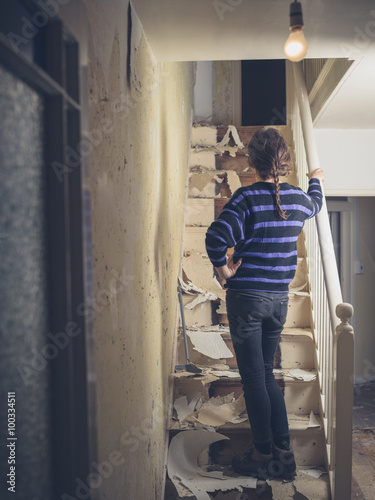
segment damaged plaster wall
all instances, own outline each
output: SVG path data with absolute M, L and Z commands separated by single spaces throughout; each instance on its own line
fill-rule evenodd
M 93 147 L 90 157 L 90 185 L 92 200 L 93 277 L 96 315 L 94 323 L 98 434 L 98 463 L 105 461 L 117 450 L 123 459 L 117 462 L 109 478 L 103 478 L 99 498 L 161 498 L 165 473 L 166 417 L 168 405 L 168 382 L 172 367 L 172 357 L 176 323 L 177 299 L 176 289 L 180 263 L 184 205 L 192 115 L 194 67 L 192 63 L 157 63 L 134 11 L 132 17 L 131 50 L 128 54 L 128 3 L 117 0 L 85 0 L 89 35 L 89 134 Z M 115 294 L 111 286 L 115 276 Z

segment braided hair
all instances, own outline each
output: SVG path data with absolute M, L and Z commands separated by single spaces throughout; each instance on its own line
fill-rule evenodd
M 273 177 L 275 192 L 275 199 L 279 214 L 284 220 L 289 217 L 282 208 L 280 198 L 280 183 L 279 176 L 288 176 L 292 170 L 291 159 L 287 144 L 285 140 L 277 130 L 273 128 L 263 128 L 257 130 L 254 135 L 249 144 L 249 164 L 255 168 L 260 178 L 266 180 Z

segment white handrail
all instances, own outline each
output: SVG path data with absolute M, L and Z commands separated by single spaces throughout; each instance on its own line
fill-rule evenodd
M 320 386 L 322 414 L 323 418 L 327 453 L 327 462 L 330 480 L 332 500 L 351 500 L 351 462 L 353 387 L 353 368 L 354 346 L 353 330 L 348 321 L 352 314 L 352 305 L 342 303 L 342 295 L 326 204 L 323 195 L 323 207 L 319 215 L 307 223 L 304 230 L 306 244 L 310 286 L 313 305 L 312 313 L 316 346 L 318 377 Z M 307 90 L 302 70 L 301 63 L 293 63 L 293 92 L 287 85 L 288 90 L 290 130 L 293 137 L 300 185 L 306 190 L 307 184 L 306 172 L 311 172 L 320 166 Z
M 337 304 L 342 303 L 342 294 L 334 249 L 326 204 L 324 195 L 323 197 L 324 203 L 321 211 L 317 217 L 317 227 L 320 245 L 322 250 L 321 254 L 325 280 L 327 288 L 330 315 L 334 322 L 334 328 L 338 327 L 339 321 L 336 315 L 336 308 Z M 293 63 L 293 70 L 302 125 L 302 130 L 305 144 L 307 164 L 310 173 L 320 167 L 319 157 L 316 143 L 310 106 L 305 82 L 302 71 L 301 63 Z

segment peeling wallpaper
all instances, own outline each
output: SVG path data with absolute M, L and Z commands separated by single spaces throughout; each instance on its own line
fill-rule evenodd
M 149 500 L 160 498 L 165 475 L 166 441 L 166 417 L 169 400 L 169 376 L 172 369 L 177 307 L 177 277 L 179 272 L 192 114 L 194 68 L 192 63 L 157 63 L 136 17 L 132 15 L 133 28 L 131 58 L 131 75 L 127 75 L 127 6 L 122 2 L 112 0 L 107 2 L 87 1 L 89 28 L 89 61 L 90 130 L 101 129 L 101 140 L 97 141 L 90 158 L 90 183 L 93 211 L 93 264 L 95 295 L 102 307 L 96 313 L 94 326 L 97 387 L 98 437 L 99 462 L 106 460 L 115 449 L 125 459 L 100 486 L 100 499 L 138 498 Z M 123 287 L 116 293 L 105 293 L 114 272 L 122 276 Z

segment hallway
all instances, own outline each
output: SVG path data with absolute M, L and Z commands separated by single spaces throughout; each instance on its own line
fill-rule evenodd
M 193 430 L 192 422 L 178 422 L 173 407 L 176 398 L 190 395 L 198 387 L 211 419 L 221 413 L 209 407 L 216 396 L 229 407 L 234 421 L 205 426 L 228 435 L 243 448 L 250 440 L 249 425 L 243 410 L 240 383 L 233 356 L 211 358 L 189 346 L 193 362 L 209 367 L 206 383 L 176 376 L 175 365 L 186 363 L 179 327 L 178 282 L 194 269 L 194 259 L 202 259 L 204 231 L 237 187 L 255 181 L 244 153 L 231 137 L 223 156 L 207 151 L 195 151 L 197 162 L 192 166 L 193 125 L 199 122 L 215 128 L 213 147 L 222 141 L 229 124 L 233 132 L 241 129 L 241 60 L 278 60 L 285 69 L 282 43 L 288 30 L 288 3 L 257 1 L 224 0 L 225 10 L 222 20 L 216 8 L 224 2 L 124 0 L 0 0 L 0 255 L 0 438 L 11 443 L 0 448 L 0 498 L 6 500 L 150 500 L 177 499 L 167 475 L 168 445 L 181 430 Z M 290 313 L 276 362 L 277 378 L 289 405 L 294 445 L 299 467 L 325 468 L 326 451 L 318 374 L 320 365 L 314 337 L 311 300 L 304 242 L 300 240 L 297 276 L 291 291 Z M 318 137 L 332 171 L 330 183 L 342 191 L 331 196 L 368 196 L 359 203 L 359 241 L 352 265 L 366 268 L 352 288 L 358 285 L 359 327 L 355 376 L 366 381 L 375 346 L 368 317 L 375 292 L 372 221 L 374 203 L 373 168 L 364 176 L 361 170 L 372 163 L 372 107 L 359 104 L 368 132 L 362 133 L 359 117 L 353 113 L 358 130 L 352 144 L 347 135 L 324 129 L 330 118 L 323 116 Z M 351 42 L 353 27 L 367 25 L 370 8 L 364 0 L 338 8 L 336 0 L 317 11 L 307 2 L 306 9 L 310 23 L 311 66 L 323 68 L 329 84 L 341 82 L 342 67 L 349 67 L 339 45 Z M 372 419 L 359 412 L 354 437 L 353 491 L 358 500 L 372 500 L 360 464 L 364 464 L 368 480 L 373 466 Z M 300 472 L 295 483 L 258 485 L 266 490 L 258 498 L 288 499 L 327 500 L 328 473 L 317 479 Z M 221 345 L 231 352 L 222 291 L 216 286 L 217 297 L 202 301 L 195 310 L 184 307 L 192 339 L 195 327 L 220 325 Z M 336 175 L 324 139 L 344 142 L 358 152 L 358 176 Z M 225 443 L 214 443 L 202 457 L 202 465 L 227 467 L 234 450 Z M 299 113 L 285 109 L 271 109 L 273 117 L 290 120 Z M 321 94 L 315 89 L 314 111 L 318 110 Z M 229 151 L 240 150 L 237 168 Z M 294 368 L 303 370 L 302 379 L 289 374 Z M 206 273 L 197 273 L 204 290 Z M 209 157 L 209 166 L 200 170 L 202 160 Z M 353 167 L 341 159 L 344 173 Z M 212 265 L 209 286 L 208 295 L 213 292 Z M 185 293 L 184 304 L 196 297 Z M 230 497 L 217 491 L 216 500 Z M 366 401 L 358 400 L 356 406 L 366 408 Z M 343 11 L 337 22 L 334 10 Z M 312 485 L 315 496 L 307 497 Z

